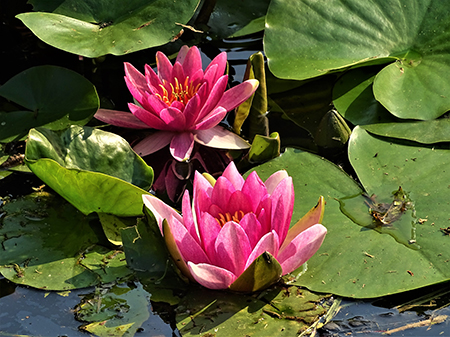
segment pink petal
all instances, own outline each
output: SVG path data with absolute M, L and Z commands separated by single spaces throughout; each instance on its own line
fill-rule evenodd
M 143 74 L 138 71 L 134 66 L 129 63 L 125 62 L 124 65 L 125 71 L 126 77 L 125 75 L 125 80 L 128 88 L 134 98 L 140 103 L 144 94 L 148 89 L 147 82 Z
M 299 267 L 314 255 L 321 245 L 327 232 L 326 228 L 319 224 L 317 224 L 305 230 L 292 240 L 290 244 L 286 246 L 286 248 L 279 252 L 277 259 L 283 270 L 283 275 L 290 273 Z
M 182 256 L 185 261 L 190 261 L 194 263 L 210 263 L 210 261 L 203 250 L 194 238 L 190 234 L 182 223 L 173 217 L 170 219 L 168 219 L 168 223 L 176 244 Z
M 203 121 L 195 126 L 195 130 L 206 130 L 211 128 L 215 126 L 221 122 L 224 118 L 226 115 L 227 111 L 222 107 L 217 107 L 219 108 L 214 109 Z
M 226 52 L 222 52 L 214 58 L 208 66 L 205 71 L 205 74 L 212 67 L 216 65 L 217 65 L 216 76 L 215 80 L 214 78 L 212 83 L 215 83 L 219 77 L 223 75 L 225 71 L 227 60 L 227 56 Z
M 245 232 L 240 225 L 232 221 L 228 221 L 222 228 L 218 235 L 215 243 L 216 257 L 215 261 L 212 261 L 214 264 L 230 271 L 237 276 L 241 274 L 245 269 L 245 264 L 252 251 L 249 240 Z
M 173 67 L 170 61 L 165 54 L 159 51 L 156 54 L 156 60 L 158 72 L 158 75 L 161 81 L 165 80 L 170 83 L 171 83 L 172 79 L 172 69 Z
M 190 48 L 186 45 L 183 45 L 180 49 L 179 51 L 175 62 L 179 62 L 179 63 L 183 64 L 185 58 Z
M 192 212 L 192 206 L 190 200 L 189 191 L 185 190 L 182 201 L 182 211 L 184 224 L 187 229 L 193 238 L 200 244 L 199 234 L 197 231 L 196 224 L 196 220 L 194 220 L 194 216 Z
M 228 179 L 233 185 L 236 190 L 241 190 L 245 182 L 244 178 L 242 176 L 237 169 L 235 164 L 232 160 L 225 169 L 222 175 L 224 177 Z
M 239 224 L 244 230 L 247 234 L 251 247 L 254 248 L 255 246 L 261 238 L 261 237 L 267 233 L 267 231 L 263 231 L 261 224 L 257 219 L 255 214 L 253 213 L 247 213 L 242 219 Z
M 151 195 L 144 195 L 142 196 L 144 204 L 154 215 L 162 234 L 162 223 L 164 219 L 168 220 L 172 217 L 182 223 L 182 218 L 178 212 L 169 206 L 159 199 Z
M 182 64 L 185 75 L 190 77 L 199 70 L 202 69 L 202 62 L 200 53 L 197 47 L 193 46 L 194 47 L 191 47 L 187 53 L 185 58 Z
M 252 212 L 256 212 L 261 200 L 267 193 L 266 187 L 255 171 L 252 171 L 246 179 L 244 184 L 242 188 L 242 192 L 247 196 L 248 200 L 250 200 L 252 206 L 251 209 Z
M 213 188 L 208 180 L 204 177 L 197 171 L 195 171 L 194 181 L 193 186 L 193 204 L 195 215 L 198 216 L 203 212 L 207 212 L 211 204 L 211 196 Z
M 259 84 L 258 80 L 248 80 L 230 89 L 225 92 L 220 100 L 217 105 L 222 107 L 229 111 L 233 109 L 238 106 L 250 97 L 256 90 Z
M 161 110 L 160 115 L 161 120 L 173 131 L 183 131 L 185 127 L 186 122 L 185 119 L 183 112 L 176 108 L 172 107 L 168 107 L 168 108 Z
M 191 273 L 194 278 L 198 283 L 207 288 L 212 289 L 225 289 L 229 287 L 237 278 L 233 273 L 227 270 L 213 265 L 207 264 L 200 264 L 196 265 L 191 262 L 188 262 L 188 266 Z
M 182 66 L 180 63 L 176 62 L 173 67 L 172 74 L 172 75 L 174 79 L 176 78 L 177 79 L 179 84 L 183 84 L 185 80 L 186 77 Z M 173 84 L 175 84 L 175 80 L 174 82 Z
M 99 109 L 94 116 L 97 119 L 103 122 L 113 125 L 127 128 L 140 129 L 146 129 L 150 128 L 149 126 L 140 120 L 131 113 L 122 111 L 103 109 Z
M 219 102 L 224 94 L 228 81 L 228 75 L 223 75 L 214 85 L 212 89 L 209 91 L 209 95 L 200 112 L 199 113 L 196 123 L 202 122 L 204 118 L 210 115 L 213 110 L 217 107 Z
M 210 261 L 215 261 L 216 259 L 215 243 L 218 236 L 222 228 L 219 224 L 217 220 L 210 214 L 205 212 L 198 220 L 198 228 L 200 233 L 201 241 L 202 246 L 207 255 L 210 259 Z
M 186 129 L 190 130 L 195 128 L 195 121 L 197 118 L 200 108 L 200 99 L 198 95 L 199 94 L 196 94 L 188 101 L 183 112 L 186 120 Z
M 271 197 L 271 208 L 272 212 L 271 216 L 272 228 L 276 231 L 279 236 L 280 242 L 284 242 L 286 236 L 289 229 L 291 219 L 293 211 L 294 201 L 294 190 L 292 181 L 292 177 L 287 177 L 280 182 L 275 189 Z
M 252 203 L 249 197 L 239 190 L 238 190 L 231 194 L 228 204 L 228 206 L 227 211 L 232 215 L 236 212 L 242 211 L 245 214 L 254 211 L 252 207 Z
M 172 108 L 174 108 L 182 112 L 183 112 L 183 116 L 184 114 L 185 105 L 181 102 L 176 100 L 172 102 L 171 107 Z
M 203 130 L 196 130 L 194 135 L 195 141 L 202 145 L 215 148 L 241 150 L 250 148 L 250 144 L 240 137 L 234 133 L 218 125 L 211 128 Z
M 150 93 L 145 93 L 144 98 L 143 96 L 143 101 L 141 104 L 144 109 L 154 114 L 154 115 L 159 117 L 162 110 L 165 109 L 169 108 L 169 106 L 157 96 Z
M 265 181 L 265 185 L 268 193 L 271 195 L 279 183 L 284 179 L 288 177 L 288 175 L 286 171 L 285 170 L 281 170 L 274 173 Z
M 211 202 L 227 212 L 228 209 L 228 205 L 231 194 L 235 191 L 235 189 L 231 182 L 226 178 L 221 176 L 217 180 L 212 192 L 211 197 Z
M 207 84 L 207 88 L 213 88 L 214 85 L 222 75 L 225 75 L 223 73 L 218 76 L 217 75 L 218 66 L 216 65 L 214 65 L 210 67 L 209 66 L 207 71 L 205 71 L 203 78 L 203 79 Z
M 263 236 L 257 243 L 255 247 L 248 258 L 245 267 L 245 269 L 258 257 L 265 252 L 269 252 L 272 256 L 276 257 L 278 255 L 279 241 L 278 235 L 275 231 L 271 231 Z
M 193 149 L 194 145 L 194 138 L 192 133 L 186 132 L 182 132 L 184 133 L 179 133 L 174 136 L 171 141 L 170 146 L 170 151 L 173 157 L 177 160 L 182 162 L 189 159 Z
M 170 127 L 166 125 L 166 123 L 152 113 L 132 103 L 128 103 L 128 106 L 130 110 L 133 114 L 135 116 L 140 120 L 149 126 L 149 127 L 160 130 L 170 130 Z
M 148 136 L 134 146 L 133 149 L 139 156 L 143 157 L 153 153 L 163 148 L 169 144 L 173 137 L 174 137 L 175 133 L 166 131 L 160 131 L 152 134 Z
M 148 87 L 153 94 L 159 93 L 162 97 L 163 93 L 162 88 L 162 83 L 160 79 L 153 69 L 148 65 L 146 63 L 145 68 L 145 75 Z

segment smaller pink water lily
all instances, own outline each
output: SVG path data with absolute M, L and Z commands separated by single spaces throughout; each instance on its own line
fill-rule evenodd
M 274 283 L 282 276 L 295 270 L 313 256 L 323 242 L 327 229 L 319 223 L 323 217 L 324 203 L 322 197 L 313 209 L 289 230 L 294 204 L 294 190 L 292 180 L 284 170 L 276 172 L 264 182 L 253 171 L 245 181 L 231 161 L 220 178 L 215 181 L 196 172 L 194 181 L 193 202 L 192 206 L 188 191 L 185 191 L 182 202 L 182 215 L 155 197 L 148 195 L 143 196 L 144 204 L 154 215 L 171 254 L 178 267 L 188 278 L 208 288 L 250 292 L 262 289 Z
M 135 146 L 134 150 L 142 156 L 153 153 L 169 144 L 172 156 L 179 161 L 189 160 L 194 144 L 194 140 L 203 145 L 226 149 L 243 149 L 248 148 L 249 144 L 235 134 L 223 128 L 218 125 L 229 111 L 237 107 L 251 96 L 258 86 L 258 80 L 248 80 L 226 91 L 228 80 L 228 75 L 224 75 L 227 57 L 225 52 L 219 53 L 203 72 L 201 56 L 197 47 L 191 47 L 183 46 L 180 50 L 173 66 L 167 57 L 161 52 L 156 53 L 158 75 L 150 66 L 145 65 L 145 76 L 129 63 L 125 63 L 125 80 L 128 88 L 139 105 L 131 103 L 128 105 L 132 115 L 126 112 L 101 110 L 94 116 L 98 119 L 116 126 L 136 128 L 152 128 L 160 131 L 148 136 Z

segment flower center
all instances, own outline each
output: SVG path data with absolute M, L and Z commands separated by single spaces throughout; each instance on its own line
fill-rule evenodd
M 216 220 L 222 228 L 228 221 L 233 221 L 237 223 L 239 223 L 245 215 L 243 211 L 241 210 L 235 212 L 232 216 L 229 212 L 225 213 L 225 215 L 221 213 L 220 212 L 217 219 L 216 217 Z
M 166 80 L 163 80 L 163 84 L 159 84 L 163 92 L 162 97 L 160 94 L 156 94 L 160 99 L 170 106 L 174 101 L 178 101 L 186 105 L 189 100 L 196 94 L 201 84 L 200 82 L 194 87 L 190 81 L 189 83 L 189 76 L 187 76 L 184 83 L 180 83 L 176 77 L 174 78 L 175 84 L 170 83 L 171 92 L 168 91 L 165 86 L 167 82 Z

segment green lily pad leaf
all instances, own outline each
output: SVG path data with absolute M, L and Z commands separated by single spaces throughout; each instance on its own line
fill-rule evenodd
M 186 285 L 179 277 L 172 263 L 163 238 L 153 216 L 145 209 L 144 211 L 147 216 L 147 221 L 139 220 L 135 226 L 126 228 L 122 230 L 122 241 L 128 266 L 134 270 L 145 289 L 152 294 L 152 301 L 159 302 L 166 302 L 173 305 L 178 303 L 179 299 L 172 291 L 177 290 L 184 289 Z
M 426 120 L 437 118 L 450 109 L 449 83 L 443 74 L 450 73 L 450 47 L 447 42 L 450 37 L 450 3 L 437 0 L 378 0 L 369 2 L 336 0 L 318 3 L 312 0 L 276 0 L 271 2 L 266 18 L 264 44 L 270 70 L 277 76 L 282 78 L 302 80 L 354 66 L 358 66 L 391 63 L 379 72 L 375 79 L 373 86 L 374 95 L 378 101 L 397 117 Z
M 264 30 L 264 20 L 270 1 L 268 0 L 253 0 L 242 2 L 237 7 L 235 1 L 231 0 L 219 0 L 216 3 L 207 23 L 210 28 L 209 33 L 219 38 L 236 37 L 255 33 Z M 201 17 L 196 20 L 197 23 L 204 24 L 207 22 Z
M 331 109 L 325 114 L 319 124 L 315 134 L 314 139 L 317 145 L 321 147 L 331 149 L 335 149 L 341 147 L 346 144 L 350 136 L 351 132 L 350 128 L 342 117 L 335 109 Z
M 382 136 L 415 141 L 420 143 L 429 144 L 444 142 L 450 142 L 450 119 L 446 118 L 440 118 L 440 119 L 428 121 L 411 121 L 399 123 L 385 123 L 365 125 L 361 127 L 374 134 Z
M 39 6 L 40 10 L 51 11 L 53 13 L 39 12 L 22 13 L 17 16 L 38 38 L 55 47 L 71 53 L 93 58 L 108 54 L 122 55 L 156 46 L 166 44 L 179 34 L 182 28 L 179 24 L 186 24 L 192 16 L 199 2 L 198 0 L 189 0 L 177 2 L 170 0 L 155 0 L 151 1 L 143 0 L 129 1 L 113 0 L 99 0 L 94 2 L 85 0 L 67 0 L 61 2 L 55 9 L 55 2 Z
M 73 126 L 64 132 L 53 132 L 46 129 L 34 129 L 30 131 L 25 154 L 27 164 L 32 171 L 49 186 L 85 214 L 93 212 L 113 214 L 119 216 L 134 216 L 142 214 L 142 194 L 149 194 L 143 189 L 148 189 L 153 179 L 153 170 L 135 153 L 124 139 L 114 134 L 86 127 Z
M 27 110 L 20 111 L 0 112 L 0 142 L 7 142 L 24 137 L 31 128 L 42 126 L 54 130 L 62 130 L 71 125 L 84 125 L 90 120 L 99 107 L 99 100 L 94 86 L 85 78 L 71 70 L 55 66 L 38 66 L 26 70 L 15 76 L 0 87 L 0 95 Z
M 102 225 L 103 230 L 108 240 L 113 244 L 118 246 L 122 244 L 122 232 L 121 234 L 122 229 L 133 226 L 137 223 L 135 218 L 124 218 L 118 217 L 114 215 L 103 213 L 98 213 L 99 219 Z
M 59 198 L 44 192 L 38 192 L 26 197 L 9 202 L 2 206 L 1 211 L 5 212 L 1 220 L 0 233 L 0 238 L 2 249 L 0 256 L 0 271 L 4 277 L 16 283 L 49 290 L 66 290 L 86 287 L 98 284 L 102 280 L 111 281 L 129 274 L 120 252 L 117 254 L 97 245 L 98 239 L 87 218 L 70 205 Z
M 108 288 L 97 288 L 95 293 L 86 295 L 75 309 L 77 320 L 88 323 L 79 328 L 100 337 L 115 336 L 134 336 L 135 333 L 150 316 L 149 303 L 150 294 L 143 289 L 142 285 L 138 284 L 131 288 L 127 285 L 118 285 Z
M 340 114 L 346 119 L 356 125 L 395 122 L 400 120 L 395 117 L 375 99 L 373 92 L 373 82 L 377 73 L 381 67 L 361 67 L 350 71 L 339 78 L 333 89 L 333 104 Z
M 422 147 L 393 143 L 392 138 L 386 141 L 369 135 L 357 126 L 350 139 L 349 150 L 350 160 L 369 196 L 375 194 L 375 200 L 380 203 L 392 203 L 394 193 L 401 186 L 414 206 L 415 218 L 408 212 L 404 217 L 414 222 L 416 244 L 421 248 L 419 249 L 397 242 L 394 236 L 356 223 L 352 220 L 359 216 L 370 216 L 369 207 L 361 196 L 364 191 L 341 169 L 320 157 L 302 151 L 289 149 L 279 157 L 255 168 L 263 180 L 276 171 L 284 168 L 292 176 L 296 195 L 291 226 L 315 204 L 318 196 L 323 195 L 327 205 L 322 223 L 328 231 L 322 246 L 310 260 L 296 271 L 285 277 L 285 281 L 297 285 L 304 286 L 313 291 L 338 294 L 347 297 L 370 298 L 401 292 L 448 280 L 450 276 L 450 267 L 447 262 L 450 258 L 447 247 L 450 243 L 449 238 L 444 231 L 450 224 L 447 211 L 449 207 L 448 194 L 450 151 L 429 147 Z M 338 200 L 346 202 L 360 195 L 360 206 L 351 208 L 351 218 L 342 213 Z M 413 230 L 413 224 L 408 224 Z
M 268 137 L 259 135 L 256 135 L 252 143 L 249 153 L 249 162 L 254 163 L 259 163 L 267 161 L 280 155 L 280 150 L 281 142 L 279 134 L 275 132 Z
M 176 314 L 177 327 L 183 336 L 206 336 L 213 335 L 217 337 L 233 335 L 237 337 L 252 336 L 291 336 L 296 335 L 305 330 L 322 315 L 326 313 L 329 306 L 318 304 L 323 300 L 323 296 L 313 294 L 304 289 L 300 289 L 296 287 L 290 287 L 282 290 L 276 287 L 268 290 L 258 295 L 246 295 L 200 289 L 192 289 L 176 309 Z

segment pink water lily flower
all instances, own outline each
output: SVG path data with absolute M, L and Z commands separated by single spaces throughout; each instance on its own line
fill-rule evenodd
M 203 72 L 201 56 L 197 47 L 191 47 L 183 46 L 180 50 L 173 66 L 167 57 L 161 52 L 156 53 L 158 75 L 149 65 L 145 65 L 145 76 L 129 63 L 125 63 L 125 80 L 128 88 L 139 105 L 128 103 L 129 108 L 133 115 L 125 112 L 101 110 L 95 115 L 96 118 L 113 125 L 134 128 L 152 128 L 160 131 L 148 136 L 135 146 L 134 150 L 142 156 L 150 154 L 170 144 L 170 151 L 173 157 L 179 161 L 189 160 L 194 144 L 194 140 L 201 144 L 212 147 L 231 149 L 241 149 L 248 148 L 249 144 L 233 133 L 218 125 L 229 111 L 237 107 L 251 96 L 258 86 L 258 80 L 248 80 L 226 91 L 228 80 L 228 75 L 224 75 L 226 64 L 226 53 L 222 52 L 214 59 Z
M 324 206 L 323 198 L 319 198 L 319 204 L 289 230 L 294 204 L 294 190 L 292 180 L 284 170 L 276 172 L 263 183 L 255 171 L 244 180 L 232 161 L 216 181 L 206 178 L 197 172 L 194 180 L 193 205 L 187 190 L 182 199 L 182 215 L 155 197 L 148 195 L 143 196 L 144 204 L 154 215 L 171 254 L 179 268 L 189 279 L 194 280 L 205 287 L 213 289 L 230 289 L 240 291 L 255 291 L 274 283 L 282 276 L 295 270 L 313 256 L 323 242 L 327 229 L 319 223 L 322 218 Z M 270 263 L 264 262 L 271 259 Z

